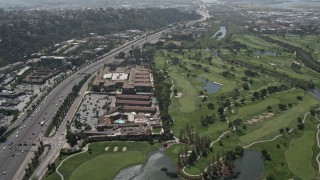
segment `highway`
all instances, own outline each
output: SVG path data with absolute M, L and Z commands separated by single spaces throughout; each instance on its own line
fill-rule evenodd
M 1 144 L 0 153 L 0 180 L 10 180 L 17 177 L 21 178 L 21 168 L 23 171 L 26 167 L 18 168 L 25 164 L 24 161 L 29 163 L 32 156 L 32 152 L 37 148 L 31 144 L 37 145 L 39 138 L 43 136 L 43 133 L 47 127 L 46 125 L 50 123 L 55 114 L 66 97 L 71 91 L 74 84 L 76 84 L 83 79 L 83 73 L 89 73 L 91 74 L 102 68 L 105 63 L 109 63 L 115 55 L 122 51 L 126 52 L 130 50 L 132 46 L 142 46 L 144 43 L 153 41 L 161 36 L 164 31 L 160 31 L 160 32 L 128 42 L 104 55 L 101 59 L 79 70 L 67 78 L 55 87 L 40 103 L 35 109 L 22 123 L 17 129 L 16 131 L 9 136 L 6 142 Z M 39 124 L 43 121 L 43 125 Z
M 47 164 L 54 161 L 62 147 L 65 141 L 65 134 L 61 134 L 65 131 L 66 119 L 71 120 L 76 108 L 77 103 L 81 102 L 81 97 L 76 99 L 75 103 L 71 107 L 64 121 L 53 138 L 44 138 L 43 135 L 48 125 L 68 94 L 72 91 L 72 87 L 83 79 L 83 74 L 92 74 L 105 65 L 114 61 L 115 61 L 114 56 L 121 52 L 128 52 L 134 46 L 141 46 L 148 42 L 152 42 L 160 38 L 162 34 L 169 30 L 166 29 L 148 36 L 144 35 L 138 39 L 128 42 L 121 46 L 112 50 L 104 55 L 98 60 L 77 71 L 64 80 L 53 89 L 51 91 L 39 104 L 35 109 L 18 127 L 16 131 L 9 136 L 6 142 L 0 145 L 0 180 L 22 179 L 25 172 L 26 165 L 30 162 L 34 152 L 37 148 L 40 139 L 45 142 L 52 145 L 51 149 L 43 161 L 37 169 L 35 173 L 35 176 L 42 177 L 46 169 Z M 188 25 L 207 19 L 209 16 L 208 12 L 202 7 L 200 14 L 204 17 L 200 20 L 192 21 Z M 83 92 L 83 87 L 80 93 L 81 95 Z

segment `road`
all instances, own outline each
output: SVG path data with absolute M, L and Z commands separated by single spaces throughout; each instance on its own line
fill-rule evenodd
M 152 42 L 160 38 L 163 33 L 170 29 L 166 29 L 147 36 L 144 35 L 138 39 L 128 42 L 121 46 L 112 50 L 108 53 L 100 57 L 100 59 L 77 71 L 64 80 L 53 89 L 40 103 L 30 115 L 26 117 L 15 132 L 10 135 L 5 143 L 1 144 L 0 151 L 0 180 L 22 179 L 26 165 L 30 162 L 35 150 L 36 150 L 39 143 L 40 138 L 53 146 L 37 170 L 35 175 L 40 177 L 45 173 L 47 163 L 54 161 L 54 160 L 63 146 L 66 138 L 62 134 L 65 130 L 65 120 L 53 138 L 43 138 L 43 134 L 48 126 L 45 125 L 49 124 L 57 111 L 62 104 L 67 95 L 72 91 L 72 87 L 83 79 L 83 74 L 91 74 L 95 72 L 106 64 L 112 62 L 117 54 L 122 51 L 127 52 L 132 49 L 132 46 L 141 46 L 147 42 Z M 198 13 L 205 17 L 200 20 L 191 22 L 186 24 L 192 24 L 206 19 L 208 14 L 205 12 L 203 13 Z
M 79 95 L 74 101 L 60 126 L 53 137 L 49 138 L 40 138 L 42 139 L 44 144 L 48 144 L 52 147 L 49 152 L 46 156 L 41 162 L 40 164 L 34 172 L 32 177 L 36 177 L 38 179 L 42 179 L 47 169 L 47 165 L 53 162 L 58 156 L 61 150 L 66 142 L 65 133 L 66 135 L 66 126 L 68 122 L 68 121 L 72 120 L 78 109 L 87 90 L 88 85 L 92 77 L 98 73 L 94 73 L 84 84 L 78 94 Z M 22 174 L 24 173 L 20 172 L 15 174 L 18 176 L 13 179 L 22 179 Z
M 73 85 L 79 83 L 83 78 L 83 73 L 89 73 L 91 74 L 102 67 L 105 63 L 109 63 L 115 55 L 122 51 L 129 51 L 133 45 L 138 46 L 142 46 L 144 43 L 153 41 L 159 38 L 165 30 L 148 36 L 149 37 L 143 37 L 126 43 L 118 48 L 114 49 L 105 55 L 99 60 L 79 70 L 71 75 L 55 87 L 40 103 L 36 108 L 21 124 L 15 132 L 10 135 L 5 143 L 1 144 L 0 155 L 0 180 L 10 180 L 21 176 L 22 171 L 26 168 L 22 165 L 28 164 L 24 162 L 29 162 L 35 148 L 32 144 L 37 144 L 40 138 L 50 122 L 68 94 L 71 92 Z M 43 121 L 43 125 L 39 124 Z M 19 168 L 21 164 L 21 168 Z

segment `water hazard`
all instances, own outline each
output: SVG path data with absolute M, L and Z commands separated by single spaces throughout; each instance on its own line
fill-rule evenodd
M 202 89 L 209 94 L 213 94 L 217 92 L 220 88 L 221 86 L 222 85 L 214 82 L 211 82 L 203 78 L 198 78 L 198 80 L 202 82 L 203 83 L 205 84 L 203 85 Z
M 227 30 L 225 26 L 221 26 L 220 29 L 210 38 L 217 38 L 215 39 L 220 40 L 224 38 L 227 32 Z
M 307 91 L 314 97 L 318 100 L 320 100 L 320 93 L 319 89 L 314 89 Z
M 244 156 L 240 158 L 238 158 L 235 162 L 235 172 L 240 172 L 239 177 L 238 175 L 237 180 L 250 180 L 261 179 L 262 176 L 264 171 L 264 160 L 263 160 L 261 152 L 253 150 L 247 150 L 245 151 L 244 152 Z
M 115 178 L 115 180 L 121 180 L 125 179 L 136 180 L 144 180 L 148 179 L 157 180 L 169 180 L 178 179 L 175 175 L 176 169 L 171 158 L 167 156 L 161 151 L 158 151 L 150 155 L 146 163 L 132 166 L 126 168 L 121 170 Z

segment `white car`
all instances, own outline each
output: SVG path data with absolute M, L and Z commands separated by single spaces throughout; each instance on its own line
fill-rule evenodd
M 15 135 L 15 138 L 19 137 L 18 136 L 18 135 L 19 134 Z

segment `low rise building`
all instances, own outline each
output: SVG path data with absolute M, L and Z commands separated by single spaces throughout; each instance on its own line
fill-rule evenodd
M 61 56 L 41 56 L 39 61 L 39 65 L 44 66 L 56 66 L 54 67 L 62 66 L 66 64 L 66 58 Z
M 15 63 L 6 65 L 8 66 L 0 67 L 0 73 L 5 74 L 18 69 L 23 67 L 24 66 L 24 62 L 17 62 Z

